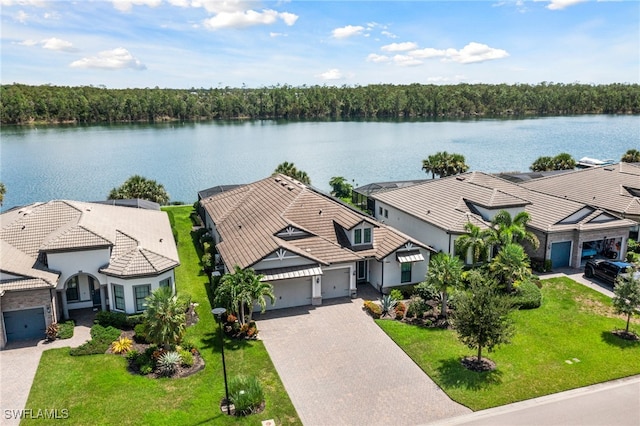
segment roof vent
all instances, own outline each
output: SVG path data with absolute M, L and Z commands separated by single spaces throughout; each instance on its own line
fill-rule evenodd
M 275 180 L 276 182 L 280 182 L 282 179 L 280 177 L 276 177 Z
M 466 178 L 462 176 L 458 176 L 455 178 L 459 181 L 464 181 L 465 179 Z
M 322 215 L 323 212 L 322 209 L 320 209 L 318 214 L 321 215 Z
M 295 188 L 294 187 L 290 185 L 286 187 L 288 188 L 287 189 L 290 191 L 291 191 Z
M 287 182 L 286 181 L 282 181 L 281 184 L 283 187 L 287 185 Z

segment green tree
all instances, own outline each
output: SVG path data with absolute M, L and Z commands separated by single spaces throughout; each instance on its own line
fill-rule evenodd
M 529 213 L 525 211 L 519 212 L 513 218 L 507 210 L 501 210 L 496 214 L 492 220 L 490 229 L 488 232 L 490 242 L 500 247 L 512 243 L 520 243 L 527 240 L 536 250 L 539 246 L 539 240 L 534 234 L 525 228 L 531 219 Z
M 528 257 L 525 253 L 521 245 L 514 243 L 510 243 L 503 246 L 492 260 L 489 267 L 494 276 L 505 288 L 508 294 L 512 291 L 514 282 L 522 281 L 530 277 L 531 273 L 530 265 Z
M 303 171 L 296 168 L 294 163 L 290 163 L 285 161 L 277 166 L 273 174 L 283 174 L 299 181 L 305 184 L 310 184 L 311 182 L 310 178 L 307 173 Z
M 490 231 L 487 229 L 484 230 L 470 222 L 466 222 L 464 228 L 467 233 L 459 237 L 455 242 L 456 251 L 462 259 L 466 259 L 469 252 L 471 252 L 472 258 L 472 263 L 475 264 L 488 259 L 491 246 L 490 243 Z
M 461 154 L 453 153 L 449 153 L 446 151 L 442 151 L 430 156 L 426 159 L 423 160 L 422 168 L 426 173 L 431 173 L 433 178 L 437 175 L 440 177 L 445 177 L 460 174 L 465 172 L 470 168 L 465 162 L 465 157 Z
M 0 183 L 0 206 L 2 206 L 4 201 L 4 196 L 6 193 L 6 187 L 1 181 Z
M 133 175 L 128 179 L 119 187 L 113 188 L 109 194 L 107 199 L 111 200 L 118 199 L 136 199 L 134 198 L 149 200 L 161 204 L 167 204 L 169 200 L 169 196 L 163 185 L 158 183 L 154 180 L 148 179 L 139 175 Z
M 571 170 L 575 168 L 577 164 L 575 160 L 570 154 L 566 153 L 561 153 L 553 157 L 554 170 Z
M 332 187 L 332 193 L 335 197 L 342 198 L 351 197 L 353 186 L 349 184 L 345 178 L 341 176 L 332 177 L 328 184 Z
M 186 326 L 186 305 L 182 299 L 172 293 L 171 289 L 167 287 L 161 287 L 146 298 L 147 308 L 144 313 L 144 319 L 146 330 L 148 340 L 168 350 L 173 345 L 179 344 L 184 334 Z
M 614 296 L 612 299 L 613 306 L 617 313 L 626 315 L 627 317 L 625 332 L 629 334 L 629 327 L 631 316 L 640 309 L 640 278 L 636 276 L 633 268 L 628 268 L 626 274 L 618 276 L 614 289 Z
M 261 281 L 265 276 L 256 273 L 252 268 L 243 269 L 236 265 L 233 272 L 224 275 L 215 291 L 215 303 L 224 307 L 232 313 L 237 314 L 240 324 L 246 324 L 245 311 L 248 307 L 248 320 L 250 321 L 254 303 L 256 303 L 261 307 L 261 311 L 264 312 L 266 308 L 266 298 L 269 298 L 273 305 L 275 302 L 275 296 L 273 292 L 273 287 L 271 284 Z
M 621 162 L 625 162 L 629 163 L 640 162 L 640 150 L 636 149 L 630 149 L 626 151 L 626 152 L 621 158 Z
M 547 156 L 541 156 L 534 161 L 530 167 L 530 170 L 536 172 L 545 171 L 549 171 L 554 170 L 554 166 L 553 157 Z
M 456 256 L 444 253 L 439 253 L 431 258 L 426 276 L 426 283 L 433 286 L 441 294 L 441 316 L 447 318 L 447 307 L 448 289 L 451 287 L 458 288 L 462 280 L 462 276 L 463 262 Z
M 511 303 L 507 297 L 500 295 L 494 284 L 487 278 L 484 283 L 478 279 L 471 279 L 469 291 L 461 293 L 456 303 L 456 313 L 453 324 L 460 341 L 471 349 L 477 349 L 476 363 L 482 366 L 482 351 L 485 347 L 490 352 L 498 345 L 508 343 L 514 333 L 514 326 L 508 315 L 511 310 Z

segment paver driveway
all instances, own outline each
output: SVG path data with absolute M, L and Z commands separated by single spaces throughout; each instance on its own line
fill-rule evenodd
M 341 299 L 316 307 L 301 307 L 266 313 L 257 320 L 261 336 L 289 395 L 304 425 L 387 425 L 396 424 L 409 425 L 422 424 L 472 412 L 469 409 L 452 401 L 362 310 L 363 299 Z

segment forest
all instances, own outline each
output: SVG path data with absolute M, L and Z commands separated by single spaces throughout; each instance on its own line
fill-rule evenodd
M 105 123 L 212 120 L 217 119 L 401 119 L 535 116 L 553 116 L 583 114 L 640 114 L 640 84 L 619 84 L 599 85 L 550 83 L 544 82 L 536 85 L 522 84 L 393 85 L 385 84 L 361 86 L 299 86 L 281 85 L 259 88 L 197 88 L 185 89 L 149 88 L 114 89 L 96 86 L 73 87 L 46 85 L 37 86 L 14 84 L 0 86 L 0 120 L 1 124 L 66 123 Z

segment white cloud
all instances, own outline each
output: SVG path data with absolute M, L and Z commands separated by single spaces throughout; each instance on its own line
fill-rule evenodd
M 38 42 L 34 40 L 25 40 L 16 44 L 27 46 L 33 46 L 38 44 Z
M 469 42 L 462 50 L 450 49 L 446 49 L 446 60 L 448 60 L 464 64 L 482 62 L 490 60 L 500 59 L 510 56 L 505 50 L 492 48 L 484 44 L 473 42 Z
M 339 80 L 345 78 L 342 74 L 339 69 L 334 68 L 334 69 L 327 70 L 327 71 L 318 75 L 321 79 L 326 80 Z
M 362 34 L 365 27 L 348 25 L 344 27 L 337 28 L 332 31 L 332 36 L 339 39 L 346 38 L 353 36 Z
M 423 49 L 418 49 L 408 52 L 409 55 L 413 57 L 423 59 L 427 59 L 446 56 L 446 51 L 438 49 L 430 48 L 425 48 Z
M 381 50 L 387 52 L 395 52 L 413 50 L 417 48 L 418 46 L 416 43 L 412 42 L 404 42 L 402 43 L 392 43 L 381 47 Z
M 388 31 L 385 30 L 381 32 L 381 34 L 389 38 L 394 39 L 398 37 L 394 34 Z
M 21 10 L 14 16 L 14 20 L 15 20 L 23 24 L 27 22 L 26 21 L 31 17 L 28 14 Z
M 269 32 L 270 37 L 274 38 L 281 37 L 286 37 L 289 35 L 285 33 Z
M 366 60 L 369 62 L 379 63 L 383 63 L 391 61 L 392 60 L 388 56 L 375 54 L 376 53 L 372 53 L 368 55 Z
M 64 40 L 59 39 L 54 37 L 48 39 L 42 40 L 42 48 L 50 50 L 61 51 L 72 52 L 78 50 L 74 48 L 72 43 Z
M 84 58 L 73 62 L 69 65 L 74 68 L 88 68 L 112 70 L 129 68 L 139 70 L 143 70 L 147 67 L 131 54 L 127 49 L 121 47 L 111 50 L 99 52 L 97 56 Z
M 12 6 L 16 5 L 21 6 L 30 6 L 39 7 L 43 8 L 47 6 L 47 1 L 43 0 L 0 0 L 0 5 L 5 6 Z
M 155 7 L 159 6 L 162 2 L 162 0 L 111 0 L 115 9 L 124 12 L 130 12 L 133 6 L 144 6 Z
M 573 6 L 579 3 L 586 1 L 587 0 L 551 0 L 549 5 L 547 5 L 547 8 L 551 10 L 561 10 L 571 6 Z
M 299 16 L 285 12 L 281 13 L 270 9 L 259 12 L 252 10 L 229 12 L 220 12 L 215 16 L 204 21 L 205 26 L 211 29 L 230 28 L 242 28 L 257 25 L 270 25 L 275 23 L 278 19 L 282 19 L 287 26 L 293 26 Z
M 401 66 L 417 66 L 422 64 L 423 62 L 411 56 L 405 55 L 395 55 L 393 58 L 394 63 L 395 63 Z
M 184 0 L 170 0 L 171 4 L 180 5 L 188 4 L 192 7 L 197 8 L 202 7 L 207 11 L 214 14 L 223 13 L 242 12 L 246 10 L 252 9 L 252 7 L 259 7 L 260 2 L 243 0 L 190 0 L 192 1 Z

